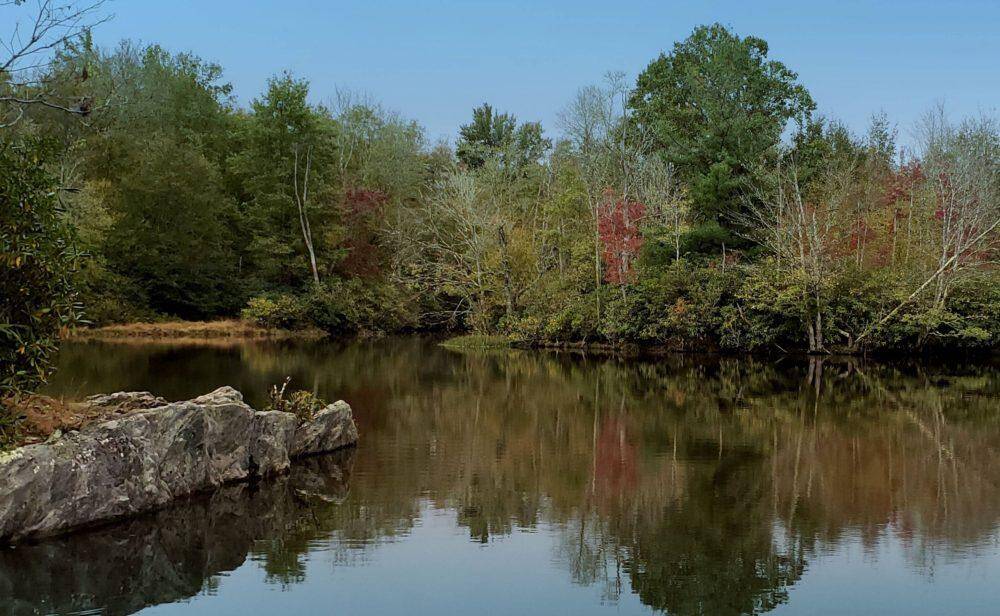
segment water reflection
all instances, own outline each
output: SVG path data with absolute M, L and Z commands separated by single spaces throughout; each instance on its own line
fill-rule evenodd
M 419 526 L 427 509 L 450 512 L 471 541 L 485 545 L 526 530 L 553 542 L 551 563 L 566 581 L 594 588 L 611 604 L 635 593 L 645 606 L 672 614 L 749 614 L 796 606 L 791 592 L 805 584 L 810 563 L 859 541 L 871 558 L 889 541 L 905 555 L 905 566 L 931 579 L 937 563 L 995 559 L 1000 499 L 1000 415 L 996 414 L 1000 384 L 996 364 L 935 366 L 677 357 L 644 362 L 525 352 L 461 354 L 415 338 L 343 345 L 262 345 L 207 347 L 72 345 L 61 354 L 62 370 L 51 393 L 73 395 L 122 389 L 149 389 L 178 400 L 230 383 L 259 403 L 269 385 L 290 374 L 297 385 L 354 405 L 363 440 L 352 461 L 313 462 L 286 479 L 257 489 L 233 488 L 211 498 L 121 526 L 0 554 L 0 595 L 20 605 L 61 612 L 98 606 L 118 614 L 212 590 L 219 573 L 240 566 L 246 556 L 265 570 L 265 581 L 289 589 L 310 580 L 306 560 L 316 550 L 333 551 L 338 566 L 365 566 L 372 551 Z M 887 562 L 880 571 L 890 581 L 900 564 Z M 111 570 L 150 573 L 117 579 Z M 98 554 L 114 554 L 111 564 L 98 563 Z
M 111 614 L 129 614 L 148 606 L 182 600 L 215 587 L 219 575 L 241 566 L 249 556 L 262 562 L 269 580 L 285 584 L 304 580 L 301 555 L 307 552 L 311 539 L 337 532 L 332 512 L 346 499 L 353 449 L 307 460 L 297 465 L 290 474 L 261 484 L 228 486 L 210 495 L 199 496 L 171 508 L 108 527 L 0 552 L 0 594 L 9 613 L 65 613 L 88 610 L 103 610 Z

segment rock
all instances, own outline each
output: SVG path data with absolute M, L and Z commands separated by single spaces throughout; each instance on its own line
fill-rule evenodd
M 91 398 L 94 404 L 134 410 L 115 419 L 87 426 L 44 443 L 21 447 L 0 456 L 0 540 L 10 541 L 56 533 L 159 508 L 179 497 L 216 488 L 224 484 L 287 471 L 293 457 L 331 451 L 356 442 L 357 432 L 350 407 L 342 401 L 329 406 L 303 425 L 290 413 L 253 411 L 234 388 L 225 387 L 190 401 L 166 403 L 146 392 L 129 392 Z
M 87 397 L 84 404 L 89 407 L 109 411 L 118 414 L 139 410 L 145 410 L 165 406 L 169 403 L 165 399 L 155 396 L 149 392 L 119 392 L 111 394 L 100 394 Z
M 283 546 L 309 546 L 312 539 L 323 539 L 342 529 L 343 517 L 323 514 L 325 503 L 341 503 L 348 494 L 354 451 L 345 450 L 326 456 L 309 458 L 294 466 L 289 473 L 254 486 L 243 484 L 228 485 L 210 493 L 178 501 L 149 515 L 136 517 L 111 526 L 0 550 L 0 614 L 77 613 L 131 614 L 151 606 L 184 600 L 203 591 L 217 577 L 237 568 L 249 559 L 275 559 L 268 571 L 278 572 L 289 565 L 259 550 L 258 541 L 265 538 L 281 542 Z
M 327 406 L 315 415 L 311 421 L 303 423 L 296 428 L 293 440 L 293 448 L 291 454 L 294 457 L 309 455 L 335 450 L 357 441 L 358 435 L 351 408 L 347 403 L 341 400 Z

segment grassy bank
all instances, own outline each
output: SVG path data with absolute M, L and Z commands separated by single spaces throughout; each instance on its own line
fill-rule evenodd
M 502 336 L 474 334 L 469 334 L 452 337 L 440 344 L 447 348 L 459 350 L 481 350 L 504 349 L 512 347 L 512 343 L 509 338 Z
M 86 328 L 78 329 L 71 334 L 72 339 L 122 340 L 247 340 L 266 339 L 270 340 L 293 339 L 317 339 L 326 336 L 320 329 L 290 330 L 286 329 L 266 328 L 243 320 L 220 320 L 218 321 L 177 321 L 128 323 L 95 328 Z

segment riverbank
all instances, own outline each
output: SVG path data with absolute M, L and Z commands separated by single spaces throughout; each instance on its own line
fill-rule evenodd
M 112 325 L 94 328 L 80 328 L 73 331 L 68 337 L 72 339 L 122 341 L 137 340 L 146 341 L 167 340 L 176 342 L 214 340 L 314 340 L 326 337 L 326 333 L 317 328 L 294 330 L 262 327 L 248 321 L 232 319 L 213 321 L 184 321 L 138 322 Z
M 896 349 L 892 348 L 854 349 L 843 346 L 831 347 L 823 353 L 812 353 L 802 348 L 774 346 L 755 350 L 722 348 L 708 340 L 697 344 L 679 341 L 657 344 L 642 344 L 630 342 L 615 343 L 595 341 L 549 341 L 529 340 L 493 335 L 464 334 L 444 339 L 440 344 L 444 348 L 460 351 L 493 350 L 509 349 L 571 353 L 636 359 L 662 357 L 674 355 L 717 355 L 729 357 L 765 357 L 856 358 L 879 358 L 888 360 L 917 357 L 927 359 L 957 357 L 974 357 L 988 359 L 1000 357 L 1000 348 L 985 348 L 967 349 L 931 347 L 920 349 Z

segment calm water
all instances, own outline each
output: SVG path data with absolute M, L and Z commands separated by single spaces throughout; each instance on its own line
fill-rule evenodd
M 703 358 L 673 358 L 642 362 L 540 353 L 456 353 L 415 338 L 342 345 L 157 346 L 75 344 L 62 351 L 60 372 L 49 393 L 76 397 L 95 392 L 146 389 L 181 400 L 230 383 L 258 405 L 269 386 L 290 374 L 296 386 L 352 403 L 363 439 L 357 449 L 300 463 L 291 475 L 255 487 L 237 486 L 131 522 L 36 545 L 0 550 L 0 613 L 31 613 L 380 614 L 997 614 L 1000 610 L 1000 368 L 995 362 L 940 366 Z

